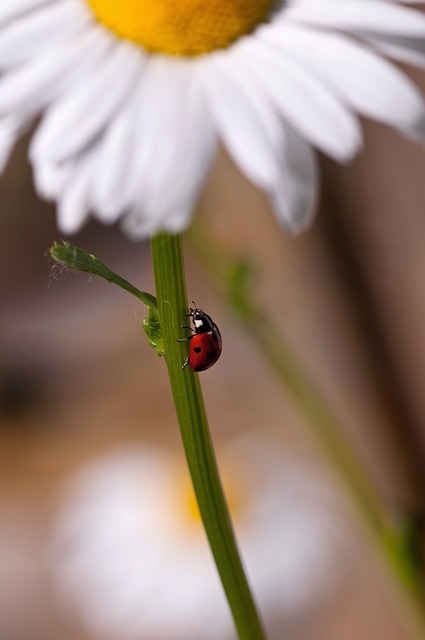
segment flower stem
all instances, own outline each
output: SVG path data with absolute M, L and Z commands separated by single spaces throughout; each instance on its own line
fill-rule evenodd
M 342 432 L 330 406 L 319 392 L 314 383 L 271 320 L 261 309 L 256 300 L 255 291 L 251 281 L 252 267 L 248 262 L 235 259 L 214 241 L 210 233 L 205 233 L 200 223 L 196 222 L 188 233 L 191 245 L 217 285 L 222 290 L 261 353 L 286 391 L 290 393 L 294 403 L 323 449 L 329 460 L 341 479 L 369 532 L 378 545 L 399 602 L 407 611 L 407 621 L 414 636 L 425 638 L 425 598 L 421 572 L 422 568 L 415 532 L 415 522 L 407 513 L 398 518 L 383 504 Z
M 188 367 L 182 370 L 185 354 L 183 347 L 177 340 L 180 336 L 180 326 L 187 323 L 187 301 L 181 236 L 158 234 L 151 241 L 158 309 L 162 333 L 164 351 L 173 395 L 187 460 L 200 512 L 216 564 L 233 616 L 240 640 L 262 640 L 264 636 L 261 625 L 240 558 L 227 506 L 223 492 L 207 421 L 198 375 Z

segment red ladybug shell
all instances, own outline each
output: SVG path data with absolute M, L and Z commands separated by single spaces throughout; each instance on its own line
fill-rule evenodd
M 209 368 L 217 361 L 221 354 L 222 348 L 222 340 L 220 332 L 217 326 L 209 315 L 199 309 L 195 306 L 194 310 L 191 308 L 188 317 L 190 316 L 194 325 L 193 334 L 187 338 L 179 339 L 180 343 L 186 340 L 190 340 L 189 354 L 182 368 L 183 370 L 188 363 L 192 370 L 198 372 L 203 371 Z M 191 328 L 185 326 L 184 328 Z
M 200 333 L 195 333 L 190 341 L 188 365 L 194 370 L 198 372 L 203 371 L 209 368 L 217 361 L 221 354 L 222 348 L 222 342 L 221 335 L 215 323 L 212 332 Z

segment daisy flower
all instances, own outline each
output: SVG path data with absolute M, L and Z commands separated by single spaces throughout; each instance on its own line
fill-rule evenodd
M 359 114 L 389 125 L 414 139 L 424 135 L 424 100 L 413 82 L 382 55 L 417 64 L 425 64 L 419 44 L 425 35 L 425 15 L 394 0 L 180 0 L 171 4 L 167 0 L 4 0 L 0 4 L 0 163 L 3 167 L 17 137 L 41 114 L 29 151 L 39 195 L 58 202 L 58 223 L 64 233 L 76 232 L 91 214 L 106 224 L 120 220 L 129 235 L 138 239 L 160 230 L 179 232 L 186 227 L 220 140 L 244 175 L 267 194 L 279 220 L 289 231 L 300 232 L 312 220 L 318 188 L 315 148 L 341 163 L 350 160 L 363 144 Z
M 194 496 L 183 468 L 171 453 L 146 445 L 128 450 L 120 450 L 93 461 L 73 477 L 60 504 L 53 541 L 54 577 L 65 606 L 76 611 L 92 634 L 105 640 L 140 640 L 144 638 L 159 640 L 215 640 L 234 637 L 232 621 L 203 531 Z M 315 610 L 331 600 L 340 584 L 340 566 L 346 550 L 342 532 L 334 521 L 327 488 L 307 470 L 266 447 L 239 442 L 228 449 L 223 461 L 231 460 L 233 472 L 226 484 L 230 507 L 238 527 L 240 544 L 259 603 L 272 636 L 281 637 L 283 630 L 306 619 L 310 622 Z M 235 476 L 235 458 L 240 462 Z

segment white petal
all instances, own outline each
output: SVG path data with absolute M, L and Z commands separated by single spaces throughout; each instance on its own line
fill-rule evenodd
M 95 160 L 95 152 L 89 151 L 82 156 L 78 158 L 75 162 L 74 168 L 69 171 L 69 175 L 59 199 L 57 215 L 59 228 L 66 234 L 72 234 L 79 230 L 87 219 L 89 214 L 90 206 L 89 194 L 90 190 L 90 182 L 93 164 Z
M 62 1 L 47 5 L 36 12 L 20 19 L 0 31 L 0 69 L 5 69 L 24 60 L 50 45 L 52 41 L 62 39 L 70 34 L 79 30 L 90 21 L 90 15 L 82 3 L 71 0 Z
M 138 236 L 161 229 L 176 232 L 186 227 L 195 202 L 210 164 L 215 145 L 215 138 L 202 93 L 195 78 L 195 65 L 175 61 L 171 62 L 158 59 L 153 62 L 154 68 L 149 72 L 162 76 L 162 82 L 150 86 L 149 95 L 156 106 L 156 113 L 151 109 L 145 110 L 140 123 L 141 129 L 147 133 L 141 143 L 144 149 L 138 163 L 141 174 L 141 181 L 138 203 L 124 221 L 126 230 L 134 236 Z M 143 169 L 142 159 L 146 165 Z
M 149 179 L 152 166 L 157 162 L 162 162 L 161 155 L 156 153 L 157 147 L 157 131 L 167 124 L 163 121 L 162 112 L 164 108 L 164 99 L 167 94 L 167 65 L 162 58 L 156 56 L 149 59 L 143 71 L 137 90 L 135 117 L 133 136 L 135 143 L 135 147 L 131 149 L 126 178 L 122 183 L 119 201 L 122 208 L 137 210 L 137 224 L 141 224 L 142 211 L 138 203 L 143 202 L 143 191 Z
M 168 77 L 166 73 L 167 68 L 162 59 L 154 56 L 146 66 L 139 85 L 138 104 L 133 135 L 138 142 L 130 161 L 126 179 L 122 186 L 122 199 L 132 211 L 128 221 L 129 225 L 134 213 L 136 213 L 134 220 L 136 225 L 142 227 L 145 223 L 150 225 L 151 221 L 143 222 L 143 210 L 140 204 L 143 200 L 143 195 L 145 187 L 150 178 L 151 165 L 164 160 L 156 153 L 157 131 L 162 128 L 163 117 L 162 112 L 164 108 L 163 100 L 166 93 L 166 84 L 162 84 Z
M 292 20 L 326 28 L 336 28 L 372 32 L 416 36 L 425 36 L 425 15 L 418 11 L 379 0 L 314 0 L 297 0 L 284 9 L 282 14 L 284 19 Z
M 11 0 L 9 1 L 3 0 L 0 4 L 0 26 L 17 17 L 40 6 L 41 6 L 53 1 L 54 0 Z
M 342 35 L 328 33 L 281 23 L 274 28 L 259 30 L 258 37 L 278 49 L 287 58 L 288 56 L 317 77 L 326 81 L 330 89 L 356 110 L 365 115 L 400 129 L 414 129 L 422 125 L 425 115 L 425 104 L 423 98 L 413 82 L 393 65 L 355 42 Z
M 314 171 L 312 158 L 305 144 L 299 147 L 293 167 L 298 164 L 298 160 L 301 156 L 311 164 L 305 166 L 305 174 L 291 192 L 287 189 L 292 171 L 291 160 L 285 157 L 285 153 L 296 149 L 299 138 L 288 140 L 285 136 L 284 125 L 255 83 L 250 83 L 244 74 L 236 73 L 230 65 L 222 64 L 219 56 L 212 56 L 207 73 L 203 74 L 202 80 L 218 132 L 228 150 L 243 173 L 256 185 L 268 193 L 270 197 L 279 219 L 291 229 L 295 231 L 303 226 L 303 221 L 311 215 L 310 197 L 305 197 L 306 211 L 300 212 L 299 205 L 301 198 L 297 199 L 303 190 L 301 183 L 311 181 L 310 186 L 305 188 L 312 194 L 315 190 L 316 178 L 312 178 Z
M 25 64 L 6 74 L 0 79 L 0 113 L 5 113 L 18 111 L 27 114 L 34 114 L 50 102 L 52 98 L 59 95 L 62 90 L 76 78 L 81 78 L 87 68 L 101 52 L 97 46 L 95 30 L 91 29 L 87 31 L 83 30 L 78 36 L 65 38 L 60 45 L 53 47 L 49 46 Z M 103 39 L 103 50 L 106 43 Z
M 36 159 L 38 154 L 49 156 L 58 161 L 63 161 L 80 151 L 98 135 L 126 98 L 132 87 L 140 69 L 140 52 L 126 41 L 114 46 L 109 56 L 104 55 L 102 62 L 95 70 L 80 79 L 75 91 L 69 91 L 66 96 L 56 101 L 48 111 L 43 120 L 31 149 L 32 158 Z
M 162 117 L 158 119 L 157 154 L 163 160 L 152 163 L 143 203 L 148 217 L 157 217 L 159 225 L 167 229 L 171 220 L 175 231 L 176 220 L 180 219 L 182 213 L 186 212 L 186 224 L 210 165 L 215 145 L 214 131 L 205 102 L 204 95 L 200 90 L 195 77 L 194 65 L 175 64 L 172 75 L 166 85 L 167 89 L 162 98 L 163 106 Z M 164 185 L 170 185 L 169 189 L 164 189 Z
M 11 117 L 6 119 L 0 120 L 0 173 L 3 172 L 9 158 L 14 145 L 19 134 L 20 127 L 15 118 Z
M 242 74 L 236 74 L 231 66 L 222 62 L 219 56 L 211 56 L 206 72 L 200 77 L 216 127 L 229 151 L 241 169 L 254 184 L 263 188 L 270 187 L 282 158 L 284 146 L 283 130 L 276 112 L 255 84 L 248 82 Z
M 49 160 L 41 160 L 33 166 L 34 181 L 37 192 L 40 196 L 48 200 L 53 200 L 58 198 L 63 190 L 65 184 L 70 175 L 73 164 L 73 162 L 59 164 L 53 163 Z
M 410 39 L 387 36 L 375 36 L 372 38 L 363 35 L 362 33 L 357 35 L 374 48 L 397 61 L 421 68 L 425 68 L 425 39 L 421 38 L 415 39 Z
M 104 30 L 92 29 L 88 32 L 83 34 L 72 42 L 65 42 L 63 47 L 56 48 L 53 60 L 50 49 L 34 60 L 35 69 L 49 73 L 57 72 L 59 76 L 44 93 L 38 92 L 36 83 L 30 83 L 31 73 L 28 69 L 28 85 L 34 86 L 34 92 L 19 112 L 22 119 L 27 119 L 33 114 L 27 110 L 32 109 L 34 113 L 46 102 L 52 100 L 64 90 L 74 86 L 74 82 L 93 73 L 93 65 L 98 64 L 106 50 L 105 45 L 109 45 L 109 37 L 105 37 Z M 56 163 L 49 154 L 45 153 L 43 129 L 42 124 L 33 136 L 29 150 L 29 157 L 32 163 L 37 191 L 43 198 L 52 199 L 58 196 L 62 188 L 65 177 L 68 173 L 70 162 Z M 44 67 L 44 58 L 47 63 Z
M 295 234 L 302 232 L 309 227 L 312 222 L 317 209 L 319 182 L 319 174 L 316 156 L 310 147 L 298 133 L 289 126 L 285 124 L 285 152 L 282 164 L 282 178 L 280 188 L 272 198 L 276 215 L 286 229 Z
M 307 72 L 303 67 L 274 48 L 266 45 L 258 39 L 242 42 L 240 46 L 235 46 L 228 58 L 228 65 L 231 61 L 230 55 L 237 61 L 241 73 L 251 76 L 251 81 L 271 99 L 280 113 L 312 144 L 342 163 L 352 158 L 361 146 L 361 131 L 358 121 L 346 106 L 339 100 L 317 79 L 316 75 Z
M 175 80 L 173 70 L 176 63 L 172 61 L 167 61 L 160 57 L 154 57 L 149 60 L 141 80 L 138 100 L 139 104 L 134 134 L 139 143 L 130 164 L 126 182 L 123 186 L 123 195 L 132 210 L 125 224 L 133 224 L 139 228 L 154 225 L 156 221 L 146 217 L 145 200 L 146 190 L 153 176 L 158 174 L 166 163 L 169 156 L 173 138 L 177 129 L 176 115 L 173 110 L 172 97 L 172 84 Z M 166 140 L 165 156 L 162 155 L 164 137 L 163 132 L 168 132 L 172 129 L 171 137 Z M 162 147 L 160 153 L 158 144 Z
M 133 174 L 132 170 L 139 147 L 143 144 L 143 139 L 137 135 L 138 114 L 141 108 L 140 99 L 140 81 L 134 88 L 132 95 L 121 108 L 107 128 L 102 138 L 98 143 L 99 149 L 97 161 L 94 167 L 92 199 L 96 216 L 105 223 L 112 223 L 126 210 L 130 209 L 134 204 L 135 196 L 128 188 L 129 174 Z

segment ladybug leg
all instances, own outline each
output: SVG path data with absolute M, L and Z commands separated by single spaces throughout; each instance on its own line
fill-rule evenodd
M 188 329 L 192 331 L 193 330 L 192 327 L 191 327 L 187 325 L 181 325 L 180 328 L 184 328 Z
M 194 333 L 182 339 L 177 339 L 177 342 L 186 342 L 191 340 L 196 334 Z M 182 370 L 188 365 L 190 356 L 188 355 L 186 359 L 181 368 Z M 187 328 L 191 330 L 193 329 L 190 327 L 180 327 L 183 328 Z
M 189 336 L 181 339 L 177 339 L 177 342 L 185 342 L 190 340 L 197 334 L 193 334 Z

